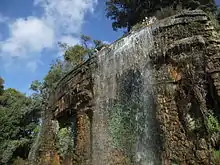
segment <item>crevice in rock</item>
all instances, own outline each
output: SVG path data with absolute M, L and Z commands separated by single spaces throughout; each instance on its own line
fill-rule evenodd
M 208 78 L 208 92 L 206 97 L 207 103 L 207 108 L 213 112 L 215 116 L 217 116 L 219 123 L 220 121 L 220 110 L 219 112 L 220 106 L 220 102 L 218 98 L 220 97 L 218 96 L 215 88 L 214 83 L 210 76 Z

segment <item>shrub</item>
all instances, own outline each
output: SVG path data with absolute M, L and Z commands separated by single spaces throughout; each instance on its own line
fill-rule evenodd
M 211 113 L 208 114 L 207 123 L 208 131 L 211 136 L 213 134 L 220 131 L 220 125 L 216 117 Z
M 112 137 L 112 143 L 113 147 L 118 148 L 124 149 L 128 147 L 129 147 L 128 144 L 132 144 L 134 141 L 134 132 L 132 133 L 129 127 L 130 125 L 131 127 L 131 123 L 129 123 L 133 120 L 127 121 L 126 118 L 130 118 L 129 113 L 122 105 L 118 104 L 113 107 L 109 124 L 110 126 L 110 133 Z
M 74 148 L 74 140 L 71 129 L 70 127 L 66 128 L 61 128 L 58 133 L 58 137 L 56 145 L 57 146 L 59 155 L 63 158 L 65 158 L 65 155 L 66 157 L 68 153 L 72 153 Z
M 133 117 L 132 111 L 128 108 L 120 104 L 115 104 L 111 110 L 111 114 L 109 124 L 110 132 L 112 139 L 112 144 L 114 148 L 122 149 L 124 151 L 131 151 L 132 143 L 133 145 L 136 139 L 135 134 L 135 132 L 134 123 L 132 119 Z

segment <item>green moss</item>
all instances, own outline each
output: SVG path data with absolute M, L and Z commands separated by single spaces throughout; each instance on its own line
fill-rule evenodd
M 63 158 L 64 158 L 69 154 L 73 153 L 74 147 L 74 140 L 71 129 L 69 126 L 68 128 L 64 128 L 60 129 L 57 135 L 57 139 L 56 146 L 58 150 L 59 155 Z
M 143 103 L 137 102 L 131 102 L 126 104 L 118 103 L 116 104 L 110 108 L 109 128 L 112 141 L 111 140 L 112 144 L 113 147 L 118 149 L 123 152 L 124 156 L 126 156 L 131 162 L 133 159 L 135 154 L 133 149 L 138 139 L 144 136 L 144 130 L 146 126 L 146 117 L 144 113 L 144 105 L 141 104 Z
M 220 164 L 220 150 L 215 150 L 214 153 L 214 157 L 216 164 Z
M 208 114 L 207 122 L 207 126 L 209 134 L 211 134 L 212 136 L 212 134 L 220 131 L 220 124 L 215 116 L 211 113 Z
M 132 116 L 131 111 L 123 106 L 124 105 L 117 104 L 113 106 L 111 115 L 109 123 L 110 132 L 112 139 L 112 143 L 113 147 L 122 149 L 123 150 L 129 150 L 131 146 L 135 141 L 135 139 L 134 126 L 132 120 L 133 117 Z

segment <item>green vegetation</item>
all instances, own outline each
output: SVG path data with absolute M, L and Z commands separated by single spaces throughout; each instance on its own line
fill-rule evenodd
M 59 43 L 59 46 L 63 49 L 64 53 L 63 55 L 64 59 L 64 60 L 57 59 L 53 64 L 51 64 L 49 71 L 45 77 L 44 78 L 42 82 L 41 82 L 37 80 L 33 81 L 30 87 L 35 92 L 32 97 L 39 101 L 40 104 L 42 109 L 45 109 L 49 96 L 49 95 L 54 89 L 61 78 L 76 66 L 80 64 L 93 56 L 95 52 L 95 49 L 100 50 L 100 49 L 107 44 L 105 44 L 98 40 L 92 40 L 90 37 L 83 35 L 81 37 L 81 44 L 70 46 L 64 43 Z M 60 155 L 64 158 L 68 154 L 70 154 L 70 150 L 72 153 L 73 145 L 73 141 L 74 137 L 70 136 L 70 131 L 69 127 L 66 127 L 59 130 L 57 140 L 57 145 L 56 145 Z
M 61 128 L 58 132 L 56 145 L 58 150 L 59 155 L 63 158 L 65 158 L 69 153 L 69 155 L 73 154 L 74 148 L 74 141 L 73 134 L 70 127 L 66 128 Z
M 134 153 L 131 151 L 133 151 L 132 148 L 135 143 L 137 139 L 136 129 L 135 114 L 130 108 L 126 107 L 121 104 L 115 104 L 111 109 L 109 124 L 110 133 L 112 140 L 111 142 L 113 147 L 118 149 L 124 153 L 125 153 L 126 161 L 129 162 L 131 161 Z
M 43 82 L 38 84 L 41 84 L 43 89 L 47 90 L 48 92 L 52 90 L 57 84 L 58 81 L 63 77 L 66 72 L 64 68 L 65 66 L 63 65 L 65 65 L 62 61 L 57 59 L 55 63 L 51 64 L 51 66 L 49 71 L 45 77 L 44 78 Z
M 218 135 L 220 131 L 220 124 L 218 120 L 214 115 L 213 113 L 209 113 L 207 118 L 207 122 L 206 122 L 207 124 L 208 132 L 210 136 L 211 137 L 215 139 L 217 135 L 217 139 L 218 137 Z M 218 164 L 220 163 L 220 150 L 218 149 L 219 150 L 214 149 L 214 159 L 217 165 Z
M 3 81 L 1 77 L 1 82 L 0 105 L 0 133 L 1 131 L 0 138 L 0 164 L 12 164 L 14 160 L 18 157 L 23 158 L 21 159 L 26 159 L 29 151 L 37 133 L 35 130 L 39 123 L 40 113 L 42 109 L 39 104 L 38 100 L 31 97 L 28 97 L 14 89 L 9 88 L 4 90 Z
M 129 112 L 129 109 L 125 109 L 125 108 L 123 105 L 117 104 L 113 106 L 111 111 L 112 111 L 109 124 L 110 131 L 112 139 L 112 143 L 113 147 L 122 149 L 123 150 L 129 150 L 129 148 L 131 152 L 131 146 L 135 141 L 135 135 L 134 131 L 135 127 L 134 124 L 135 123 L 132 119 L 133 117 L 130 110 Z
M 64 58 L 66 62 L 71 64 L 74 66 L 75 66 L 82 63 L 89 58 L 91 58 L 94 54 L 96 49 L 97 50 L 99 51 L 103 46 L 107 46 L 102 41 L 98 40 L 93 40 L 88 36 L 82 35 L 81 38 L 81 44 L 77 44 L 73 46 L 69 46 L 65 43 L 58 43 L 63 50 L 64 52 Z
M 39 122 L 41 118 L 41 114 L 45 109 L 50 92 L 54 89 L 61 78 L 68 72 L 76 66 L 86 61 L 87 59 L 92 58 L 95 53 L 103 48 L 106 44 L 99 40 L 94 40 L 87 36 L 82 35 L 79 45 L 70 46 L 65 43 L 58 43 L 64 52 L 63 56 L 64 60 L 57 59 L 51 66 L 47 74 L 41 82 L 37 80 L 33 81 L 30 87 L 34 92 L 31 96 L 28 97 L 24 94 L 14 89 L 9 88 L 7 89 L 4 88 L 4 80 L 0 77 L 0 149 L 0 164 L 6 165 L 9 164 L 23 164 L 27 158 L 31 147 L 39 131 Z M 112 26 L 114 30 L 124 28 L 130 31 L 131 29 L 136 30 L 142 27 L 141 21 L 146 17 L 156 16 L 159 19 L 172 15 L 183 9 L 192 9 L 201 8 L 209 13 L 209 17 L 216 29 L 220 30 L 219 22 L 220 20 L 220 9 L 216 10 L 216 5 L 214 0 L 162 0 L 107 0 L 106 5 L 107 17 L 113 20 Z M 144 114 L 139 113 L 144 111 L 142 105 L 140 105 L 140 95 L 131 96 L 134 89 L 130 90 L 132 86 L 138 86 L 133 82 L 135 82 L 132 75 L 130 84 L 125 91 L 120 102 L 112 107 L 110 113 L 109 127 L 112 140 L 113 147 L 120 149 L 129 156 L 134 153 L 131 153 L 133 145 L 137 141 L 137 136 L 141 137 L 143 134 L 144 124 L 146 119 Z M 59 129 L 57 136 L 57 141 L 56 145 L 61 157 L 64 158 L 73 152 L 74 148 L 74 140 L 71 129 L 68 127 Z M 209 114 L 208 117 L 207 124 L 208 130 L 211 135 L 220 131 L 220 124 L 213 114 Z M 220 151 L 215 151 L 215 159 L 220 160 Z M 125 86 L 127 85 L 128 81 L 125 81 Z M 125 93 L 130 91 L 130 93 Z
M 0 94 L 1 96 L 4 90 L 4 81 L 0 76 Z
M 220 124 L 217 119 L 213 114 L 209 113 L 208 115 L 207 126 L 209 134 L 212 135 L 212 134 L 220 132 Z
M 107 44 L 104 44 L 102 41 L 98 40 L 92 40 L 90 37 L 83 35 L 81 37 L 81 44 L 73 45 L 75 46 L 70 46 L 65 43 L 61 43 L 59 42 L 58 44 L 63 51 L 65 53 L 63 54 L 64 60 L 56 59 L 56 61 L 51 64 L 49 71 L 45 77 L 44 78 L 42 82 L 40 82 L 37 80 L 33 81 L 30 88 L 34 91 L 36 92 L 34 96 L 38 95 L 38 97 L 45 98 L 42 100 L 46 100 L 51 90 L 55 89 L 54 88 L 62 77 L 76 66 L 84 62 L 93 56 L 95 52 L 95 50 L 99 51 L 103 46 L 107 46 Z
M 131 30 L 134 31 L 138 30 L 144 27 L 144 24 L 140 23 L 138 23 L 134 25 Z
M 126 154 L 127 157 L 132 159 L 134 153 L 132 153 L 133 149 L 134 146 L 137 141 L 137 138 L 143 137 L 142 136 L 145 125 L 145 116 L 140 112 L 143 112 L 143 107 L 138 103 L 134 103 L 127 105 L 122 104 L 120 103 L 116 103 L 116 104 L 112 106 L 109 112 L 110 112 L 109 126 L 111 138 L 112 138 L 112 146 L 122 151 Z
M 214 157 L 216 164 L 220 164 L 220 150 L 215 150 L 214 153 Z
M 165 17 L 171 10 L 173 14 L 173 10 L 174 11 L 182 9 L 194 9 L 199 8 L 209 12 L 213 13 L 217 10 L 216 4 L 214 0 L 205 0 L 207 1 L 201 0 L 162 0 L 164 1 L 158 0 L 107 0 L 106 5 L 106 16 L 112 20 L 113 20 L 112 26 L 114 30 L 121 29 L 119 28 L 124 28 L 128 31 L 130 31 L 133 26 L 140 22 L 146 17 L 157 16 L 157 15 L 162 17 L 165 13 Z M 169 9 L 169 12 L 167 12 L 167 9 Z
M 41 116 L 41 112 L 45 109 L 50 92 L 53 90 L 59 80 L 71 69 L 81 62 L 86 60 L 86 55 L 88 59 L 95 53 L 95 49 L 100 50 L 105 44 L 98 40 L 91 40 L 91 38 L 83 35 L 81 38 L 81 45 L 76 45 L 72 47 L 65 44 L 61 44 L 61 47 L 64 48 L 64 61 L 57 59 L 50 67 L 48 74 L 44 78 L 42 82 L 37 80 L 33 81 L 29 88 L 35 92 L 29 97 L 28 97 L 18 91 L 14 89 L 4 89 L 4 80 L 0 77 L 0 143 L 0 164 L 17 164 L 22 161 L 27 159 L 30 149 L 32 146 L 39 129 L 39 123 Z M 67 151 L 67 144 L 71 145 L 69 136 L 67 136 L 69 132 L 68 132 L 67 128 L 62 128 L 58 134 L 59 144 L 58 146 L 61 156 L 65 155 Z

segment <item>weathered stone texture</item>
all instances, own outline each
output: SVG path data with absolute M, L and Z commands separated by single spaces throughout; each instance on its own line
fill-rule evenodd
M 146 66 L 151 68 L 152 74 L 152 92 L 154 95 L 154 100 L 157 106 L 156 111 L 156 118 L 160 124 L 162 143 L 161 159 L 163 165 L 170 165 L 174 163 L 181 165 L 214 165 L 207 132 L 204 121 L 207 113 L 209 104 L 207 100 L 208 91 L 210 85 L 212 88 L 212 96 L 218 99 L 212 98 L 219 105 L 220 89 L 220 39 L 211 25 L 210 21 L 204 12 L 199 11 L 187 11 L 160 21 L 151 26 L 153 35 L 154 47 L 152 51 L 148 54 L 150 61 Z M 96 132 L 91 132 L 92 124 L 92 112 L 94 109 L 94 86 L 93 75 L 97 74 L 96 69 L 95 57 L 68 74 L 65 78 L 61 80 L 51 97 L 53 97 L 51 104 L 54 118 L 67 118 L 69 113 L 77 115 L 77 133 L 76 155 L 82 158 L 76 163 L 84 165 L 90 163 L 92 152 L 92 136 Z M 123 154 L 119 151 L 115 150 L 111 155 L 115 155 L 116 164 L 124 164 L 125 162 L 123 155 L 121 161 L 118 157 Z M 110 48 L 106 48 L 100 53 L 108 53 L 110 49 L 120 43 L 117 40 Z M 107 68 L 111 67 L 115 61 L 115 65 L 121 65 L 117 59 L 112 62 L 110 57 L 109 66 L 102 66 Z M 109 83 L 105 88 L 113 89 L 113 83 Z M 200 123 L 199 130 L 196 130 L 197 126 L 195 123 Z M 43 135 L 46 139 L 47 134 Z M 129 60 L 125 58 L 124 61 Z
M 70 112 L 79 111 L 79 109 L 82 111 L 86 111 L 88 108 L 92 106 L 93 88 L 92 74 L 91 72 L 95 65 L 95 63 L 94 59 L 90 59 L 92 60 L 86 62 L 85 64 L 80 66 L 72 71 L 61 80 L 54 92 L 53 100 L 51 103 L 52 108 L 54 112 L 54 116 L 55 118 L 59 118 L 60 114 L 61 116 L 63 115 L 69 110 Z
M 85 113 L 80 113 L 78 114 L 77 115 L 77 129 L 76 142 L 76 146 L 75 148 L 76 152 L 77 157 L 78 155 L 77 162 L 78 164 L 89 165 L 91 162 L 91 132 L 91 128 L 89 116 Z
M 169 26 L 163 27 L 161 31 L 155 33 L 155 43 L 158 47 L 152 56 L 154 67 L 153 71 L 155 76 L 155 89 L 158 107 L 157 112 L 158 120 L 160 121 L 163 134 L 164 151 L 163 152 L 163 165 L 175 163 L 180 164 L 215 164 L 212 160 L 212 154 L 210 150 L 210 145 L 206 138 L 207 138 L 205 131 L 207 129 L 199 128 L 205 132 L 201 133 L 197 133 L 193 134 L 188 126 L 187 115 L 191 113 L 192 116 L 197 115 L 194 119 L 197 118 L 204 120 L 207 109 L 206 103 L 207 91 L 207 77 L 209 73 L 206 72 L 209 65 L 216 69 L 220 61 L 215 59 L 215 65 L 208 62 L 213 59 L 210 55 L 209 47 L 218 46 L 210 41 L 213 34 L 211 26 L 206 26 L 210 23 L 205 14 L 190 13 L 188 16 L 184 14 L 177 17 L 177 19 L 186 17 L 187 22 L 176 21 L 180 23 L 175 26 Z M 218 51 L 212 51 L 212 55 L 218 57 Z M 218 83 L 218 77 L 214 78 L 212 74 L 213 81 Z M 160 51 L 160 47 L 164 48 Z M 217 87 L 217 83 L 213 85 Z
M 60 165 L 60 159 L 57 151 L 55 145 L 55 135 L 53 129 L 53 117 L 52 108 L 47 108 L 43 115 L 44 119 L 43 120 L 42 126 L 43 125 L 41 134 L 40 146 L 38 151 L 36 160 L 31 160 L 33 161 L 32 164 L 35 165 Z

